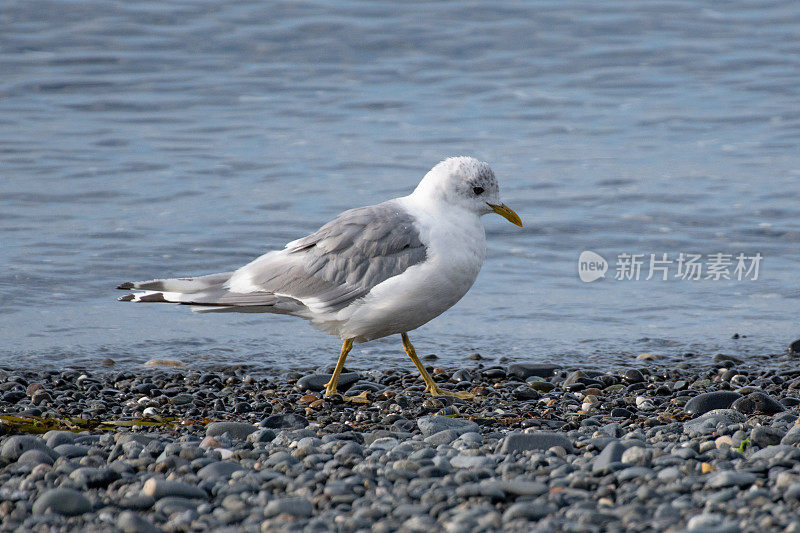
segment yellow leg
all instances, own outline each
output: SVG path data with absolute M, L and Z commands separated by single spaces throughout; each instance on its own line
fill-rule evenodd
M 346 339 L 343 343 L 337 364 L 329 382 L 325 385 L 326 389 L 325 396 L 337 394 L 337 384 L 348 354 L 352 348 L 353 344 L 353 339 Z
M 465 392 L 454 392 L 441 389 L 430 376 L 417 356 L 414 348 L 406 332 L 401 334 L 404 349 L 406 353 L 418 369 L 426 385 L 425 391 L 428 392 L 433 396 L 451 396 L 463 399 L 472 399 L 475 395 Z

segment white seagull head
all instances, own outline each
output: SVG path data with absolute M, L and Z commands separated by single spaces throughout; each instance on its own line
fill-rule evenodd
M 514 224 L 522 227 L 522 221 L 515 212 L 500 201 L 498 183 L 493 171 L 487 163 L 468 156 L 448 158 L 434 166 L 423 178 L 413 193 L 414 197 L 443 202 L 449 205 L 461 207 L 480 216 L 494 211 Z

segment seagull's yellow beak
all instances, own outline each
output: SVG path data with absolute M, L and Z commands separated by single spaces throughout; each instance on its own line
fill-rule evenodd
M 520 227 L 523 227 L 523 224 L 519 215 L 510 208 L 504 204 L 497 205 L 486 202 L 488 206 L 496 213 L 507 219 L 510 222 Z

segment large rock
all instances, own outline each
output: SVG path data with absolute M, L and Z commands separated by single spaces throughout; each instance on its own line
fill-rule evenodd
M 693 416 L 699 416 L 717 409 L 727 409 L 738 399 L 743 395 L 733 391 L 715 391 L 697 395 L 688 401 L 684 407 L 685 412 Z

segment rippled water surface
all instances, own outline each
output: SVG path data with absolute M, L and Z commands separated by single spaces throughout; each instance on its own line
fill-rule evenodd
M 406 194 L 432 165 L 448 155 L 471 154 L 491 162 L 505 199 L 527 222 L 524 231 L 487 215 L 488 258 L 474 287 L 455 308 L 411 335 L 421 353 L 437 352 L 444 365 L 455 365 L 477 350 L 487 357 L 604 365 L 627 361 L 644 351 L 671 357 L 690 351 L 700 355 L 779 352 L 798 336 L 800 229 L 800 9 L 796 2 L 392 2 L 48 1 L 6 0 L 0 7 L 0 366 L 95 365 L 105 356 L 129 365 L 155 358 L 175 358 L 192 365 L 239 363 L 300 367 L 334 361 L 339 342 L 294 318 L 266 315 L 193 315 L 183 307 L 120 304 L 113 286 L 122 281 L 230 270 L 314 229 L 344 209 Z M 680 252 L 762 254 L 758 280 L 614 280 L 618 253 L 667 254 L 675 260 Z M 358 346 L 352 366 L 407 365 L 397 337 Z M 596 251 L 612 263 L 604 279 L 585 284 L 577 276 L 577 257 L 584 250 Z

